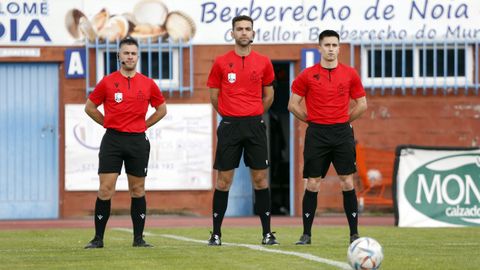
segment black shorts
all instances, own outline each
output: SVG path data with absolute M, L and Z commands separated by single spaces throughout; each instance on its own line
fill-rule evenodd
M 333 163 L 335 169 L 338 175 L 348 175 L 356 172 L 356 157 L 354 135 L 352 126 L 348 123 L 325 125 L 310 123 L 305 134 L 304 157 L 304 163 L 303 178 L 308 178 L 325 177 L 331 163 Z
M 223 117 L 217 129 L 217 145 L 214 168 L 221 171 L 231 170 L 238 167 L 243 151 L 245 165 L 253 169 L 265 169 L 269 167 L 266 128 L 264 121 L 261 116 L 243 117 Z
M 145 133 L 129 133 L 121 132 L 108 128 L 101 142 L 99 154 L 99 166 L 98 173 L 121 173 L 122 166 L 125 161 L 125 172 L 134 176 L 143 177 L 147 175 L 149 155 L 150 151 L 150 143 Z

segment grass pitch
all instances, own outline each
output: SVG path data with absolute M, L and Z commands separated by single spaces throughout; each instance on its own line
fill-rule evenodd
M 105 237 L 105 249 L 83 250 L 84 245 L 92 238 L 93 229 L 6 230 L 0 230 L 0 269 L 192 269 L 303 269 L 346 269 L 346 255 L 348 244 L 348 229 L 344 227 L 314 227 L 311 246 L 295 246 L 294 243 L 302 232 L 302 227 L 280 227 L 275 230 L 280 246 L 268 247 L 260 246 L 261 236 L 260 228 L 244 227 L 224 227 L 222 241 L 226 244 L 219 247 L 210 247 L 205 244 L 209 236 L 209 228 L 197 227 L 193 228 L 146 228 L 146 241 L 156 246 L 152 248 L 131 248 L 132 236 L 128 231 L 108 228 Z M 383 245 L 385 257 L 381 269 L 413 269 L 417 270 L 428 269 L 480 269 L 480 228 L 428 228 L 360 227 L 360 235 L 374 237 Z

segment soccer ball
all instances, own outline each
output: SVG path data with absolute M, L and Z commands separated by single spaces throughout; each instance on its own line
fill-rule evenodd
M 347 253 L 348 262 L 353 269 L 358 270 L 376 270 L 380 268 L 383 258 L 383 249 L 381 245 L 374 239 L 369 237 L 361 237 L 350 244 Z
M 382 180 L 382 175 L 380 171 L 376 169 L 371 169 L 367 171 L 367 178 L 372 186 L 374 186 L 380 184 Z

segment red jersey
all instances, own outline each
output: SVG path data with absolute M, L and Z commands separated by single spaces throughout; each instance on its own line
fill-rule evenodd
M 211 69 L 207 83 L 207 87 L 219 89 L 218 108 L 220 115 L 225 116 L 241 117 L 246 116 L 254 116 L 263 114 L 263 87 L 271 85 L 274 79 L 274 73 L 272 64 L 269 58 L 253 51 L 247 56 L 239 56 L 233 50 L 224 55 L 217 57 Z
M 105 77 L 98 83 L 94 90 L 88 97 L 94 104 L 99 105 L 103 103 L 105 114 L 103 127 L 110 128 L 122 132 L 130 132 L 139 133 L 143 132 L 147 129 L 146 124 L 146 114 L 150 103 L 152 107 L 156 107 L 166 102 L 160 90 L 156 83 L 151 79 L 139 73 L 130 78 L 123 76 L 120 71 L 116 71 Z
M 292 83 L 292 92 L 305 98 L 307 113 L 307 121 L 319 124 L 331 124 L 348 122 L 349 118 L 349 106 L 350 98 L 355 99 L 360 98 L 366 95 L 364 88 L 358 75 L 354 69 L 348 66 L 339 63 L 337 67 L 333 69 L 326 69 L 317 64 L 302 71 Z

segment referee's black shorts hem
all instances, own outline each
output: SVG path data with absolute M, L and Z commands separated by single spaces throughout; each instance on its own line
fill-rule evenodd
M 243 153 L 244 162 L 246 166 L 256 170 L 266 169 L 269 165 L 267 140 L 266 131 L 266 126 L 261 115 L 256 116 L 238 117 L 223 117 L 217 129 L 217 147 L 215 156 L 215 160 L 213 168 L 220 171 L 226 171 L 238 168 Z
M 99 154 L 99 163 L 98 174 L 105 173 L 117 173 L 120 175 L 124 163 L 125 165 L 125 172 L 128 174 L 139 177 L 146 177 L 148 170 L 148 164 L 150 149 L 150 143 L 145 133 L 133 133 L 121 132 L 111 129 L 107 129 L 102 139 Z
M 304 153 L 304 161 L 303 178 L 310 178 L 325 177 L 332 163 L 338 175 L 349 175 L 356 172 L 356 157 L 354 135 L 352 126 L 348 123 L 343 123 L 327 125 L 313 123 L 309 123 L 305 136 Z

